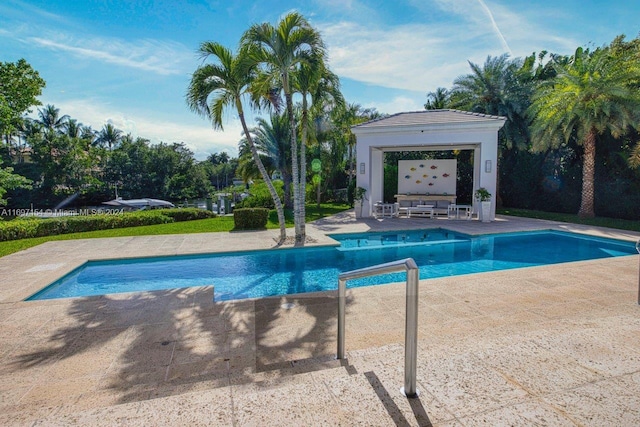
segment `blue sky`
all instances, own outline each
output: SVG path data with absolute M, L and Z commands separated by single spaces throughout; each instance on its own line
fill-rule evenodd
M 482 64 L 488 55 L 496 56 L 506 52 L 515 58 L 543 50 L 569 55 L 579 46 L 608 44 L 616 35 L 625 34 L 629 40 L 640 33 L 640 3 L 636 0 L 605 1 L 585 0 L 404 0 L 206 1 L 184 0 L 95 1 L 91 0 L 1 0 L 0 5 L 0 61 L 15 61 L 24 57 L 48 83 L 40 99 L 43 104 L 53 104 L 66 114 L 98 130 L 109 121 L 122 130 L 158 142 L 185 142 L 201 160 L 210 153 L 225 151 L 235 157 L 241 129 L 231 112 L 223 132 L 212 130 L 210 123 L 188 110 L 184 96 L 191 74 L 200 63 L 196 50 L 202 41 L 213 40 L 234 48 L 242 34 L 252 23 L 275 22 L 292 9 L 300 12 L 321 32 L 328 47 L 330 68 L 341 78 L 343 92 L 347 101 L 388 113 L 422 109 L 428 92 L 440 86 L 450 88 L 455 77 L 469 73 L 468 61 Z

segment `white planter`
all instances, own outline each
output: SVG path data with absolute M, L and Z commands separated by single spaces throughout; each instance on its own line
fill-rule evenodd
M 491 210 L 491 202 L 489 201 L 482 201 L 481 204 L 480 216 L 480 220 L 483 222 L 490 222 Z
M 362 216 L 362 207 L 363 203 L 362 200 L 355 200 L 354 203 L 355 217 L 357 218 L 361 218 Z

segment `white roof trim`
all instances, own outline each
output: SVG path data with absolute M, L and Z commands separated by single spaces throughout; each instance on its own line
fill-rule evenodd
M 423 111 L 400 113 L 353 126 L 351 129 L 354 134 L 384 134 L 432 132 L 458 130 L 462 131 L 477 130 L 499 130 L 506 121 L 505 117 L 488 115 L 455 110 L 425 110 Z

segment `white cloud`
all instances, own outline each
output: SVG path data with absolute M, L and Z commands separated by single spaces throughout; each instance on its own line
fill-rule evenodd
M 150 140 L 152 144 L 163 142 L 167 143 L 184 142 L 198 160 L 202 160 L 212 153 L 227 152 L 233 157 L 237 156 L 237 144 L 241 137 L 241 125 L 237 119 L 231 119 L 225 124 L 224 131 L 215 131 L 208 122 L 204 120 L 200 123 L 190 124 L 167 120 L 142 114 L 126 112 L 91 100 L 45 100 L 43 104 L 54 104 L 62 113 L 67 114 L 85 125 L 89 125 L 95 130 L 101 129 L 106 123 L 110 123 L 125 133 L 130 133 L 135 137 L 142 137 Z
M 561 54 L 571 54 L 578 46 L 582 46 L 585 42 L 560 32 L 558 28 L 545 28 L 544 24 L 551 18 L 556 18 L 564 13 L 558 10 L 548 9 L 540 9 L 515 12 L 507 7 L 497 4 L 491 5 L 495 20 L 500 26 L 505 38 L 509 40 L 509 44 L 513 51 L 513 55 L 522 57 L 543 50 Z
M 420 103 L 418 99 L 401 96 L 399 96 L 387 101 L 377 101 L 374 103 L 369 103 L 362 106 L 365 108 L 374 108 L 381 113 L 388 114 L 393 114 L 401 112 L 418 111 L 424 110 L 424 102 Z
M 384 87 L 423 92 L 441 86 L 449 87 L 454 78 L 468 71 L 467 59 L 477 60 L 486 57 L 486 50 L 479 57 L 471 42 L 478 39 L 481 35 L 473 31 L 447 34 L 432 26 L 412 24 L 388 29 L 380 28 L 373 28 L 350 22 L 341 22 L 322 26 L 322 30 L 329 49 L 329 59 L 332 69 L 339 75 L 359 81 Z
M 561 53 L 569 53 L 581 44 L 574 40 L 560 36 L 556 29 L 544 28 L 543 12 L 534 9 L 516 12 L 501 4 L 479 0 L 438 0 L 427 2 L 415 0 L 411 2 L 417 13 L 425 15 L 425 22 L 391 26 L 362 24 L 363 20 L 343 21 L 318 24 L 328 46 L 330 66 L 337 74 L 357 81 L 389 88 L 409 90 L 423 93 L 434 90 L 438 87 L 451 87 L 456 77 L 469 73 L 468 61 L 482 64 L 487 57 L 510 53 L 515 57 L 523 57 L 544 50 Z M 446 14 L 446 18 L 435 21 L 426 20 L 435 5 Z
M 91 59 L 111 64 L 153 72 L 162 75 L 172 75 L 184 73 L 193 58 L 193 53 L 180 44 L 173 42 L 167 42 L 156 40 L 140 40 L 133 42 L 125 42 L 119 39 L 105 38 L 96 38 L 77 40 L 62 36 L 52 38 L 32 37 L 26 39 L 31 43 L 51 50 L 62 51 L 82 60 Z

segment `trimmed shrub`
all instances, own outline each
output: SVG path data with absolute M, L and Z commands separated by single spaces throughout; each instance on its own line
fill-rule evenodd
M 196 208 L 188 209 L 176 209 L 149 210 L 123 213 L 119 211 L 108 212 L 94 215 L 70 216 L 44 219 L 34 218 L 17 218 L 13 220 L 0 222 L 0 241 L 15 240 L 19 239 L 100 230 L 161 224 L 209 218 L 217 216 L 212 212 Z
M 258 208 L 260 207 L 270 209 L 274 209 L 275 205 L 272 197 L 266 185 L 263 181 L 259 181 L 251 186 L 250 192 L 250 196 L 246 198 L 235 207 L 244 208 Z M 279 180 L 274 180 L 273 184 L 282 202 L 284 202 L 284 197 L 283 182 Z
M 202 219 L 213 218 L 217 216 L 214 212 L 202 209 L 194 208 L 176 208 L 174 209 L 165 209 L 160 211 L 165 215 L 173 218 L 175 222 L 189 221 Z
M 235 229 L 241 230 L 260 229 L 265 229 L 267 222 L 269 210 L 265 208 L 240 208 L 234 210 L 233 214 L 234 216 L 234 223 Z

